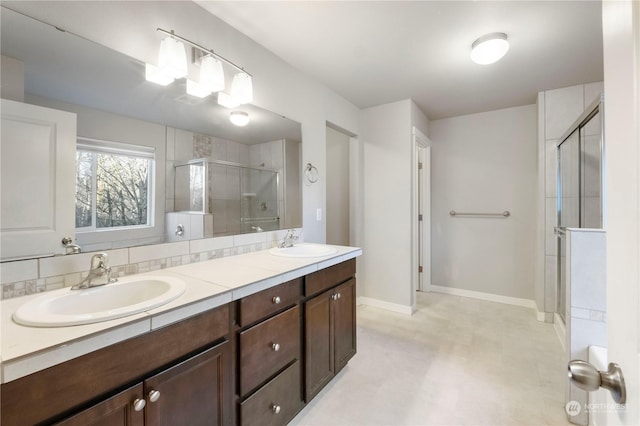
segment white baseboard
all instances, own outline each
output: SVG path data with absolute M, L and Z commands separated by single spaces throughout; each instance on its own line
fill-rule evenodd
M 546 320 L 546 313 L 544 312 L 536 311 L 536 315 L 537 321 L 541 322 L 545 322 Z
M 408 315 L 412 315 L 414 309 L 410 306 L 401 305 L 376 299 L 360 296 L 358 299 L 358 304 L 379 308 L 403 314 Z
M 430 286 L 432 292 L 440 293 L 458 296 L 477 299 L 494 302 L 518 306 L 535 309 L 537 310 L 534 300 L 498 295 L 494 294 L 454 288 L 435 285 Z

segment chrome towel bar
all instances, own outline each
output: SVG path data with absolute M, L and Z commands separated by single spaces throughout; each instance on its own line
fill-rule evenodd
M 451 210 L 449 213 L 451 217 L 462 216 L 469 216 L 488 217 L 507 218 L 512 214 L 508 211 L 506 211 L 499 213 L 480 213 L 460 212 L 456 212 L 455 210 Z

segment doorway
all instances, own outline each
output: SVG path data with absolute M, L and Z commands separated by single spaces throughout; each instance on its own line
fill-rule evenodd
M 341 131 L 327 125 L 326 132 L 326 166 L 327 170 L 326 187 L 327 194 L 326 213 L 326 244 L 349 246 L 350 240 L 350 136 Z
M 413 170 L 412 217 L 412 222 L 413 286 L 414 291 L 430 291 L 431 281 L 431 183 L 431 140 L 414 126 L 412 132 L 413 144 L 413 156 L 412 166 Z

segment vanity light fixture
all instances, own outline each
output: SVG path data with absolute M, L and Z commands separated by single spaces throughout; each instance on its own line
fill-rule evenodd
M 232 84 L 231 93 L 231 97 L 241 104 L 251 103 L 253 99 L 252 80 L 251 76 L 244 72 L 240 72 L 235 75 Z
M 238 107 L 240 104 L 237 100 L 228 94 L 224 92 L 218 92 L 217 97 L 218 104 L 222 106 L 230 109 Z
M 188 71 L 187 66 L 187 58 L 184 44 L 172 37 L 167 37 L 161 41 L 158 59 L 158 67 L 162 73 L 175 79 L 185 77 Z
M 232 108 L 238 105 L 252 102 L 253 98 L 252 76 L 242 68 L 211 50 L 178 35 L 173 30 L 169 31 L 157 27 L 157 31 L 168 35 L 161 43 L 158 68 L 150 64 L 145 64 L 145 75 L 147 80 L 162 85 L 167 85 L 176 79 L 186 77 L 188 73 L 184 42 L 194 48 L 194 52 L 198 51 L 202 53 L 200 67 L 200 79 L 199 83 L 187 80 L 187 92 L 192 95 L 200 97 L 205 97 L 214 92 L 219 92 L 225 89 L 223 62 L 239 71 L 234 77 L 230 95 L 218 96 L 218 104 Z M 159 73 L 164 76 L 155 75 Z M 194 53 L 194 57 L 199 56 Z
M 158 84 L 162 86 L 166 86 L 172 83 L 175 79 L 161 72 L 159 68 L 154 65 L 145 62 L 145 80 Z
M 210 55 L 203 56 L 201 60 L 200 71 L 200 84 L 211 92 L 218 92 L 225 89 L 224 73 L 222 63 L 222 62 L 209 54 Z
M 507 40 L 507 34 L 497 32 L 482 36 L 473 42 L 470 58 L 476 63 L 484 65 L 494 63 L 503 57 L 509 49 L 509 44 Z
M 249 114 L 243 111 L 232 111 L 230 114 L 230 119 L 231 123 L 237 126 L 242 127 L 246 126 L 249 122 Z
M 187 79 L 186 90 L 187 94 L 200 98 L 204 98 L 210 95 L 211 91 L 206 87 L 200 83 Z

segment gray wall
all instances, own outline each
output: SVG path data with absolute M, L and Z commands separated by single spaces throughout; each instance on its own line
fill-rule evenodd
M 430 125 L 430 137 L 432 141 L 432 285 L 531 300 L 534 298 L 534 263 L 536 232 L 536 188 L 537 182 L 536 105 L 523 106 L 432 121 Z M 449 210 L 465 212 L 494 212 L 511 211 L 509 219 L 495 218 L 451 218 Z

